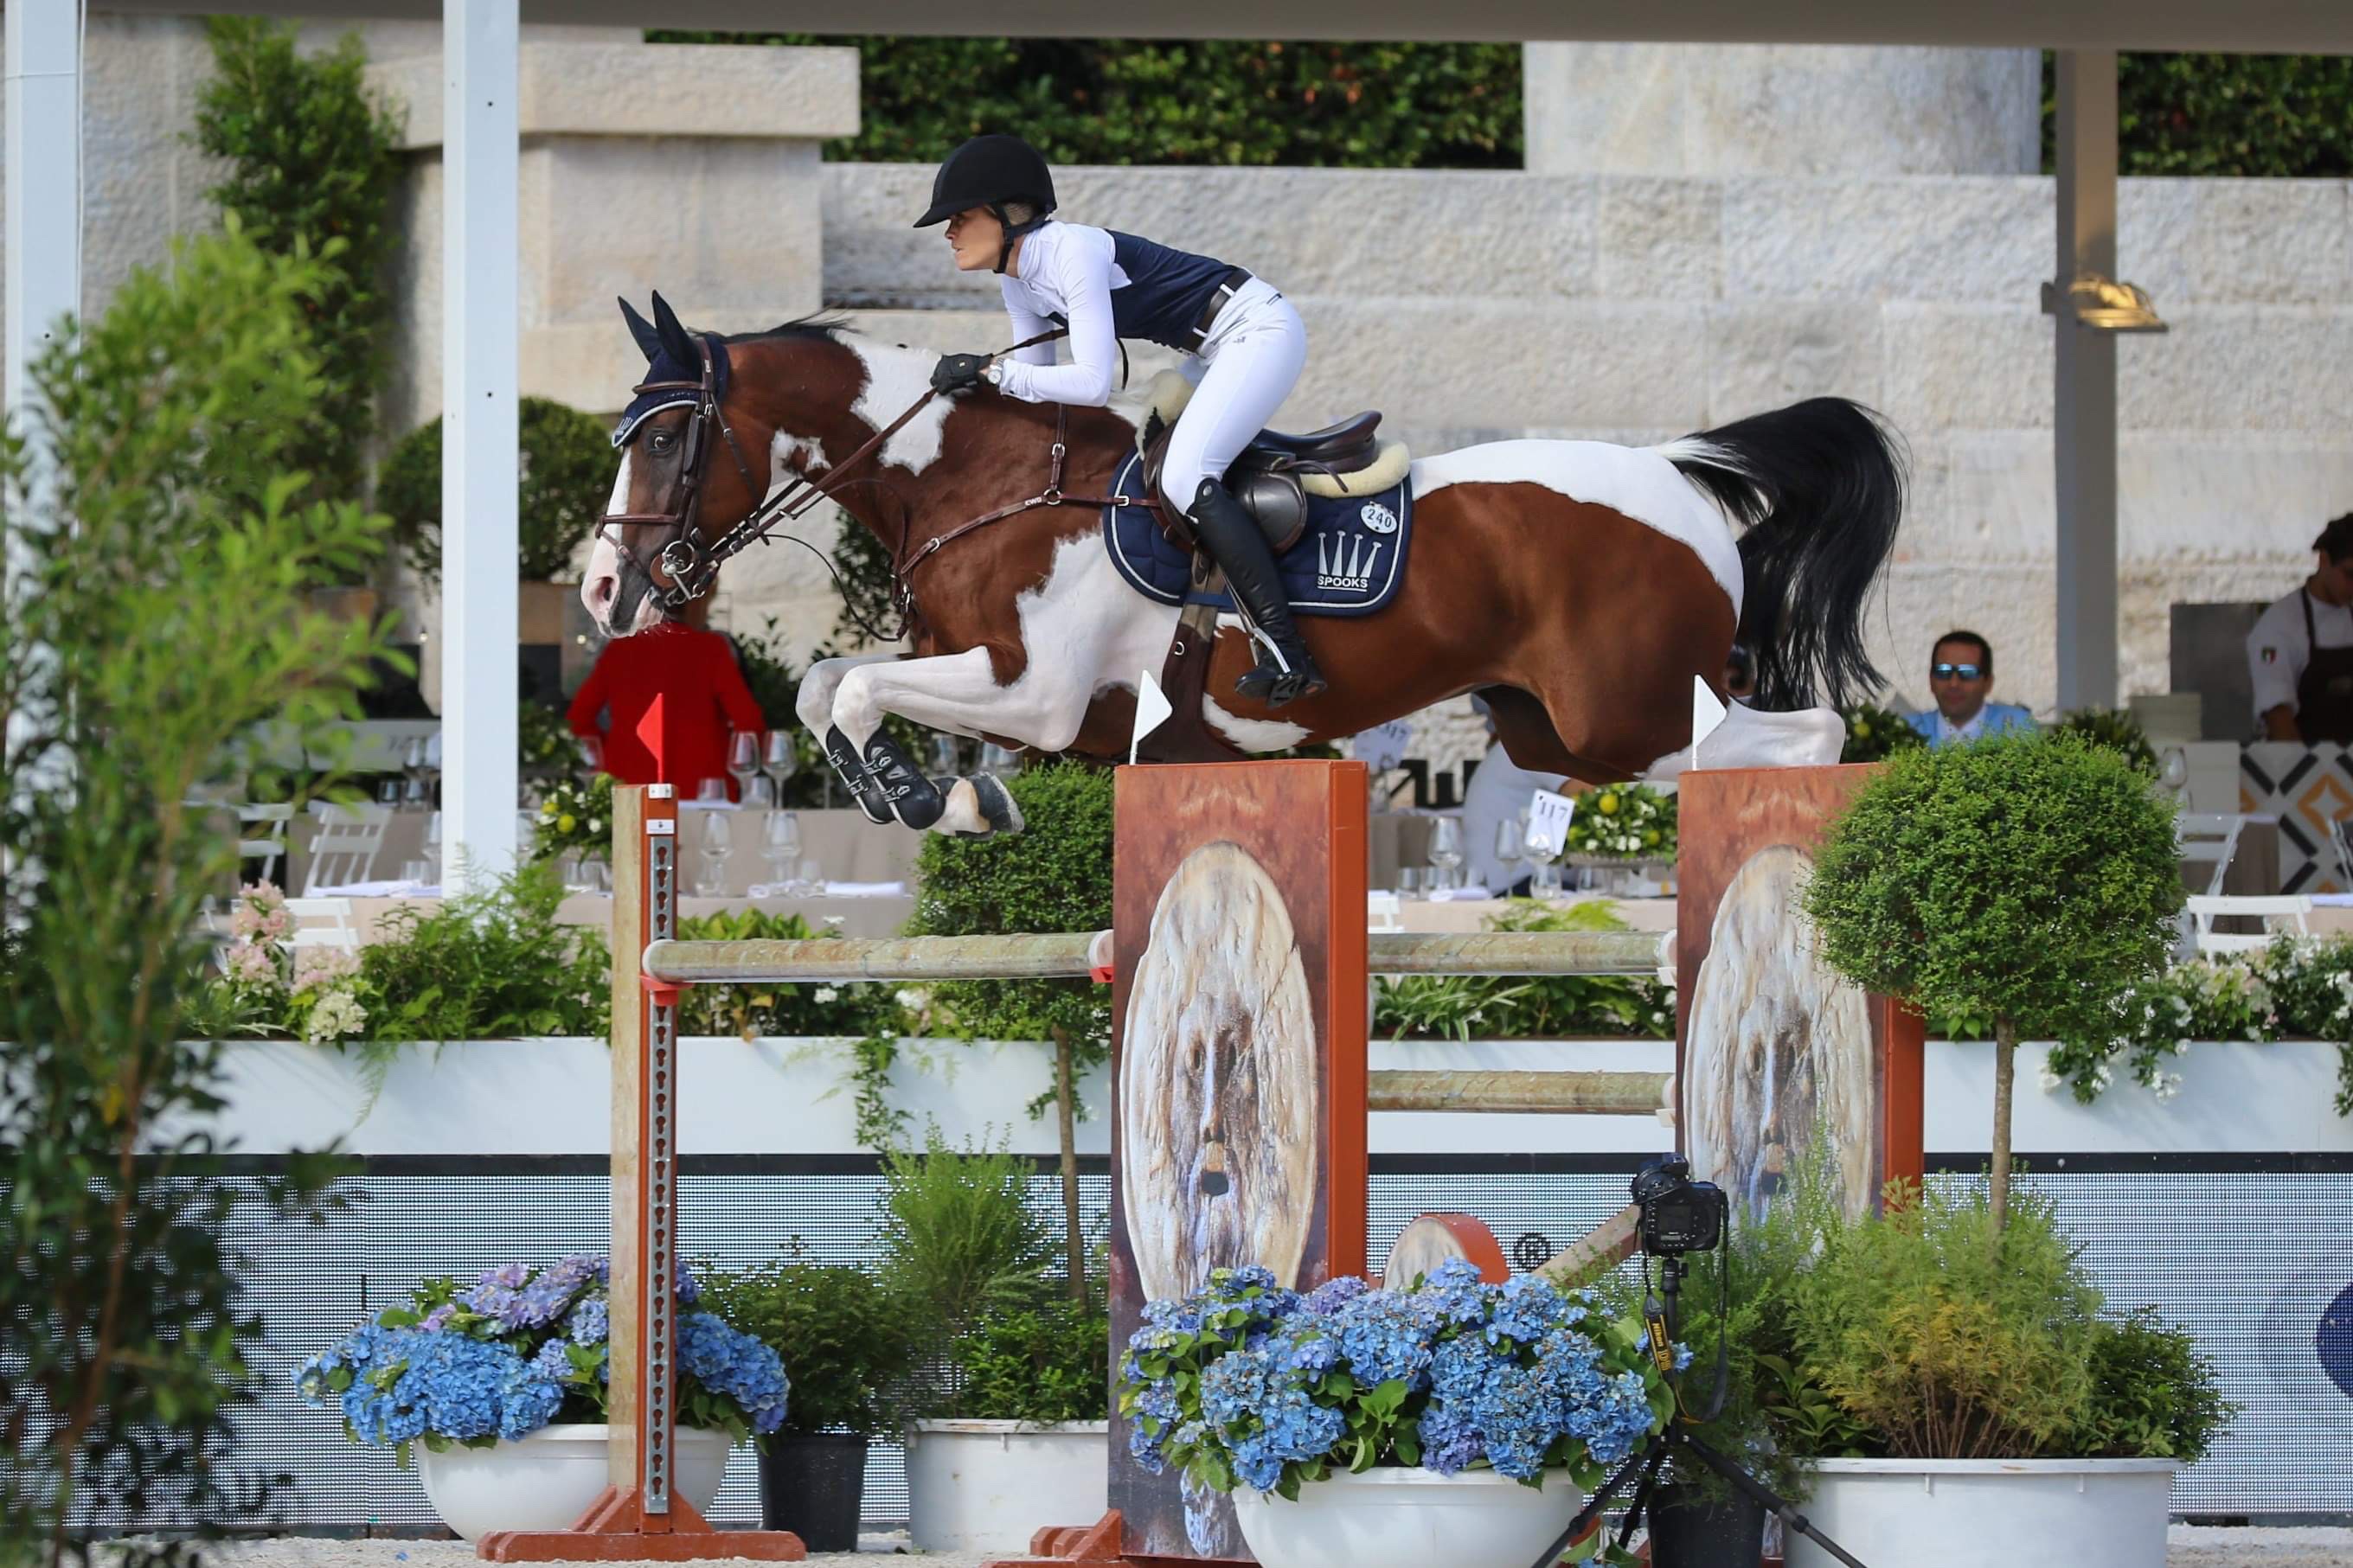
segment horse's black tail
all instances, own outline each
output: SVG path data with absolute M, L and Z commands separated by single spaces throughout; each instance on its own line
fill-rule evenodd
M 1864 651 L 1861 625 L 1866 601 L 1892 550 L 1904 500 L 1905 476 L 1900 440 L 1875 414 L 1846 399 L 1821 396 L 1672 441 L 1659 448 L 1687 478 L 1709 493 L 1743 531 L 1738 544 L 1746 584 L 1737 636 L 1756 659 L 1757 708 L 1780 711 L 1811 706 L 1820 698 L 1836 707 L 1877 688 L 1882 679 Z

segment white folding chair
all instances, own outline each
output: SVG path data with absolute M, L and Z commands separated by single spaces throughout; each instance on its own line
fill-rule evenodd
M 368 804 L 345 805 L 314 802 L 311 808 L 320 824 L 311 844 L 301 892 L 306 899 L 323 888 L 370 880 L 392 815 L 390 806 Z
M 1398 892 L 1375 890 L 1367 894 L 1368 930 L 1375 931 L 1401 931 L 1404 928 L 1401 921 L 1401 897 Z
M 2195 950 L 2200 956 L 2259 951 L 2269 946 L 2283 931 L 2279 921 L 2291 921 L 2297 935 L 2308 935 L 2312 900 L 2305 895 L 2234 896 L 2194 895 L 2186 900 Z M 2262 920 L 2264 929 L 2259 932 L 2217 932 L 2211 928 L 2220 918 L 2246 918 Z
M 2183 813 L 2178 817 L 2177 833 L 2178 853 L 2183 862 L 2193 865 L 2211 864 L 2212 868 L 2205 894 L 2218 897 L 2223 892 L 2224 880 L 2247 820 L 2244 815 Z
M 286 900 L 286 909 L 294 922 L 286 944 L 291 949 L 320 947 L 356 952 L 360 944 L 356 929 L 352 922 L 353 901 L 346 898 L 292 898 Z
M 286 855 L 289 830 L 294 808 L 291 804 L 243 804 L 235 807 L 240 829 L 258 828 L 252 837 L 239 836 L 238 849 L 240 859 L 259 859 L 262 862 L 260 880 L 277 882 L 280 862 Z

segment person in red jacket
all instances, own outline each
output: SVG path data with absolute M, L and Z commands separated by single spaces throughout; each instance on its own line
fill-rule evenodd
M 672 622 L 608 642 L 571 703 L 566 719 L 574 734 L 602 739 L 604 771 L 624 784 L 659 783 L 654 758 L 637 732 L 640 721 L 659 695 L 664 701 L 669 779 L 690 799 L 703 778 L 725 778 L 730 731 L 761 731 L 765 719 L 747 687 L 731 643 L 707 628 L 707 607 L 699 601 L 690 607 L 688 622 Z

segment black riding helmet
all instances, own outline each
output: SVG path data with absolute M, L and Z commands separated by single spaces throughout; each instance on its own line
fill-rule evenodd
M 936 173 L 931 205 L 913 226 L 923 227 L 944 222 L 957 213 L 976 206 L 987 208 L 1005 228 L 1004 242 L 995 271 L 1003 272 L 1014 239 L 1042 224 L 1057 205 L 1050 170 L 1043 158 L 1019 136 L 991 133 L 969 139 L 950 153 Z M 1035 216 L 1018 226 L 1007 217 L 1006 204 L 1018 202 L 1035 205 Z

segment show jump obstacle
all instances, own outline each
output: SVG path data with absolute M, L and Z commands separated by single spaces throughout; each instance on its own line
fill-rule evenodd
M 1810 768 L 1684 775 L 1679 936 L 1638 932 L 1368 933 L 1366 928 L 1367 773 L 1357 763 L 1285 762 L 1127 768 L 1117 776 L 1113 930 L 1106 932 L 877 940 L 678 942 L 676 798 L 670 784 L 615 790 L 610 1476 L 606 1492 L 570 1531 L 490 1534 L 477 1548 L 490 1561 L 799 1559 L 803 1545 L 789 1532 L 714 1531 L 673 1490 L 679 991 L 687 984 L 1090 977 L 1112 984 L 1114 1018 L 1111 1295 L 1114 1344 L 1134 1330 L 1145 1301 L 1187 1293 L 1214 1268 L 1256 1261 L 1299 1288 L 1366 1268 L 1368 1111 L 1651 1113 L 1674 1096 L 1696 1172 L 1757 1196 L 1825 1120 L 1835 1148 L 1864 1150 L 1841 1168 L 1851 1203 L 1868 1203 L 1887 1176 L 1919 1174 L 1918 1030 L 1885 1003 L 1840 987 L 1821 971 L 1784 894 L 1826 819 L 1866 770 Z M 1368 978 L 1375 973 L 1678 976 L 1678 1072 L 1367 1072 Z M 1041 1528 L 1021 1564 L 1246 1561 L 1229 1501 L 1134 1467 L 1116 1417 L 1108 1447 L 1110 1513 L 1093 1523 Z M 1418 1219 L 1390 1250 L 1395 1270 L 1466 1256 L 1496 1279 L 1506 1265 L 1485 1227 L 1467 1215 Z M 1562 1276 L 1625 1257 L 1632 1238 L 1621 1214 L 1545 1267 Z

